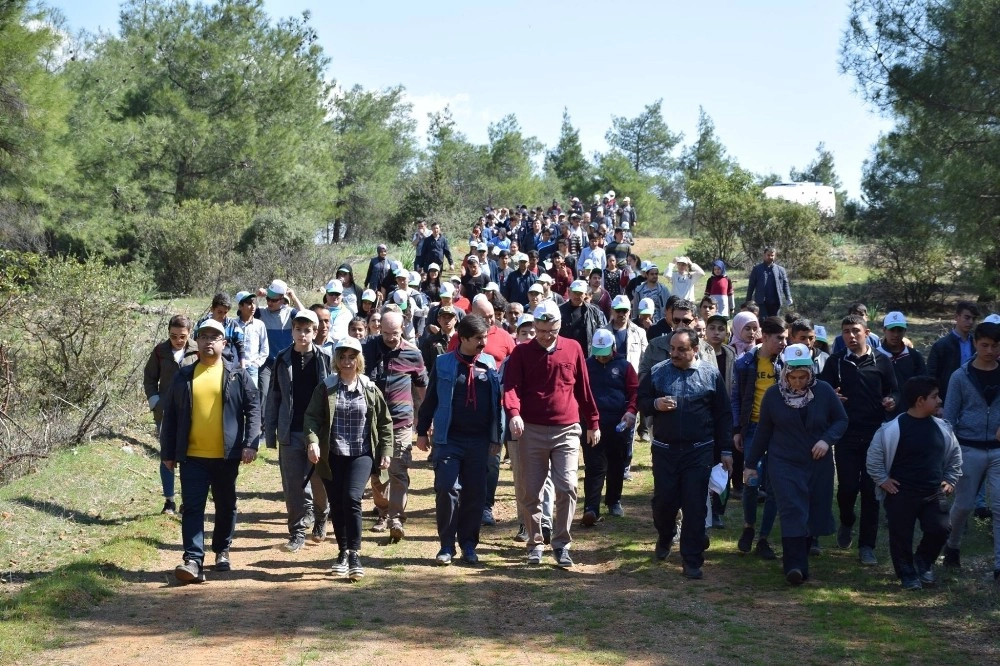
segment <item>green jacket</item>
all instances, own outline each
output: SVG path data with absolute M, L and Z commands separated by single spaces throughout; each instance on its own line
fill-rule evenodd
M 331 374 L 317 386 L 304 415 L 304 430 L 307 448 L 311 443 L 318 443 L 320 451 L 320 459 L 316 466 L 316 472 L 324 479 L 332 480 L 332 473 L 329 464 L 331 417 L 335 413 L 337 390 L 340 380 L 339 375 Z M 367 429 L 370 434 L 368 444 L 376 463 L 383 457 L 391 456 L 393 447 L 392 422 L 387 404 L 382 394 L 373 382 L 361 374 L 359 378 L 367 406 Z

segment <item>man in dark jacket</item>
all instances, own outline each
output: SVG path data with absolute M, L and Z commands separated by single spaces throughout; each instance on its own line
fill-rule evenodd
M 510 303 L 516 302 L 525 307 L 528 303 L 528 291 L 537 279 L 534 273 L 528 270 L 528 259 L 527 255 L 523 253 L 519 253 L 514 259 L 518 269 L 508 276 L 502 287 L 502 294 L 505 300 Z
M 595 332 L 607 323 L 603 314 L 597 306 L 587 302 L 585 298 L 588 287 L 587 283 L 578 279 L 571 284 L 570 289 L 569 300 L 559 307 L 562 323 L 559 335 L 577 341 L 583 349 L 588 349 Z
M 884 336 L 876 350 L 890 359 L 896 376 L 897 384 L 900 388 L 911 378 L 928 374 L 923 356 L 914 348 L 907 345 L 905 339 L 907 327 L 907 320 L 901 311 L 888 312 L 883 321 Z M 907 411 L 907 405 L 901 401 L 897 406 L 897 415 Z
M 224 326 L 213 320 L 207 320 L 196 333 L 200 362 L 177 370 L 164 413 L 160 432 L 161 460 L 170 471 L 179 462 L 184 504 L 182 515 L 182 536 L 184 548 L 184 563 L 175 568 L 175 577 L 183 583 L 204 582 L 204 518 L 208 493 L 211 488 L 215 507 L 215 525 L 212 541 L 216 571 L 230 571 L 229 551 L 234 535 L 237 509 L 236 484 L 240 462 L 251 463 L 256 458 L 261 429 L 259 400 L 254 384 L 247 371 L 221 358 L 226 342 Z
M 752 300 L 759 305 L 764 316 L 776 316 L 781 307 L 791 306 L 793 303 L 786 271 L 783 267 L 775 263 L 776 251 L 772 246 L 764 249 L 762 262 L 753 267 L 749 276 L 746 301 Z
M 440 224 L 436 222 L 431 225 L 431 235 L 424 239 L 422 248 L 420 265 L 424 266 L 428 266 L 432 263 L 436 263 L 444 268 L 446 258 L 449 267 L 453 268 L 454 264 L 447 239 L 441 233 Z
M 370 259 L 369 265 L 365 279 L 364 286 L 375 291 L 379 290 L 383 282 L 391 271 L 388 257 L 387 256 L 387 246 L 383 244 L 379 244 L 377 248 L 377 256 Z
M 955 325 L 952 331 L 937 340 L 931 347 L 927 361 L 927 372 L 937 380 L 941 399 L 947 400 L 947 389 L 952 373 L 971 359 L 974 353 L 972 331 L 980 315 L 979 310 L 975 303 L 968 301 L 959 301 L 956 306 Z
M 838 487 L 837 498 L 840 514 L 840 526 L 837 533 L 838 547 L 849 548 L 853 541 L 853 526 L 856 520 L 855 503 L 860 492 L 861 498 L 859 537 L 859 559 L 863 565 L 872 566 L 878 564 L 874 552 L 877 537 L 879 508 L 873 480 L 867 473 L 866 464 L 867 453 L 874 434 L 888 417 L 894 413 L 898 400 L 898 386 L 890 358 L 869 347 L 867 340 L 868 331 L 862 316 L 850 315 L 842 320 L 841 329 L 847 350 L 830 356 L 818 378 L 833 387 L 841 397 L 848 416 L 848 430 L 836 445 L 835 454 Z

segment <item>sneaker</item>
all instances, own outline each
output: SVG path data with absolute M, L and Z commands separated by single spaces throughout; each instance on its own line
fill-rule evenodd
M 814 557 L 818 557 L 822 555 L 822 549 L 818 538 L 814 538 L 810 547 L 809 551 L 809 555 Z
M 703 578 L 703 570 L 699 567 L 691 566 L 684 564 L 682 573 L 684 577 L 694 580 L 699 580 Z
M 388 516 L 379 516 L 378 518 L 371 528 L 371 531 L 376 532 L 386 532 L 388 528 Z
M 553 549 L 553 555 L 558 566 L 562 568 L 570 568 L 574 566 L 574 563 L 570 556 L 569 549 L 565 547 L 561 548 L 557 548 Z
M 166 499 L 160 514 L 173 516 L 177 514 L 176 506 L 174 501 L 170 499 Z
M 536 546 L 528 551 L 527 564 L 530 565 L 540 565 L 542 558 L 543 552 L 543 548 L 540 546 Z
M 623 480 L 626 481 L 632 481 L 633 477 L 629 469 L 626 469 L 623 475 Z
M 921 590 L 922 586 L 921 581 L 917 578 L 908 578 L 902 580 L 902 587 L 904 590 L 913 591 Z
M 758 556 L 765 560 L 776 560 L 777 557 L 773 549 L 770 545 L 767 539 L 762 538 L 757 541 L 755 551 Z
M 402 523 L 399 519 L 392 519 L 389 530 L 391 540 L 393 543 L 401 541 L 405 536 L 405 532 Z
M 755 531 L 753 527 L 744 527 L 741 535 L 738 541 L 737 547 L 739 552 L 743 554 L 747 554 L 751 552 Z
M 859 560 L 862 565 L 867 566 L 876 566 L 878 562 L 872 547 L 859 547 Z
M 214 568 L 216 572 L 226 572 L 231 570 L 231 565 L 228 548 L 227 550 L 215 554 L 215 566 Z
M 950 568 L 961 568 L 960 559 L 960 549 L 945 546 L 943 550 L 943 566 Z
M 937 583 L 937 578 L 932 568 L 928 568 L 918 573 L 919 581 L 923 586 L 934 587 Z
M 543 544 L 550 545 L 551 541 L 551 527 L 547 526 L 542 526 L 541 530 L 543 538 Z
M 795 568 L 790 570 L 786 575 L 786 580 L 791 584 L 796 586 L 801 585 L 804 580 L 803 572 L 799 569 Z
M 184 564 L 178 565 L 175 569 L 175 578 L 182 583 L 201 583 L 205 581 L 205 576 L 201 564 L 194 560 L 185 560 Z
M 595 511 L 590 510 L 585 511 L 581 520 L 581 525 L 584 527 L 592 527 L 596 524 L 597 520 L 597 515 Z
M 838 529 L 836 538 L 838 547 L 845 549 L 850 548 L 853 542 L 852 529 L 851 527 L 841 524 Z
M 451 564 L 453 556 L 450 552 L 442 550 L 436 556 L 435 561 L 437 565 L 442 566 L 446 566 Z
M 491 508 L 484 508 L 482 515 L 481 525 L 485 526 L 495 526 L 496 522 Z
M 364 569 L 361 564 L 358 551 L 350 551 L 348 554 L 348 575 L 351 581 L 356 581 L 362 579 L 364 576 Z
M 625 513 L 621 502 L 617 502 L 610 507 L 609 511 L 611 516 L 618 517 L 624 517 Z
M 306 541 L 304 535 L 297 535 L 290 538 L 288 542 L 281 547 L 282 550 L 289 553 L 294 553 L 300 551 Z
M 330 574 L 342 576 L 347 574 L 349 569 L 349 558 L 348 551 L 344 550 L 340 550 L 337 559 L 331 568 Z
M 725 525 L 724 526 L 724 521 L 722 516 L 718 514 L 713 514 L 712 519 L 712 529 L 724 529 Z
M 520 524 L 518 533 L 514 537 L 514 542 L 526 543 L 528 539 L 528 535 L 524 524 Z
M 479 563 L 479 558 L 474 548 L 467 548 L 463 550 L 462 559 L 466 564 L 475 565 Z
M 311 537 L 311 541 L 314 543 L 322 543 L 326 538 L 327 533 L 326 528 L 325 522 L 321 525 L 317 524 L 313 526 Z
M 670 554 L 672 547 L 672 543 L 665 543 L 658 541 L 655 547 L 655 555 L 656 559 L 661 561 L 666 559 Z

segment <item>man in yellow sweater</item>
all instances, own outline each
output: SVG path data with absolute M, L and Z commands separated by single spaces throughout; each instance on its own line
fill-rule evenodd
M 215 523 L 212 540 L 216 571 L 230 571 L 229 551 L 235 530 L 236 514 L 236 481 L 240 463 L 250 463 L 256 458 L 261 430 L 260 404 L 254 383 L 244 369 L 223 359 L 222 352 L 226 344 L 225 329 L 216 321 L 209 319 L 202 323 L 196 334 L 199 359 L 197 363 L 180 369 L 175 375 L 169 399 L 164 408 L 160 437 L 162 463 L 170 470 L 179 462 L 183 496 L 182 519 L 182 537 L 184 548 L 184 562 L 175 569 L 175 577 L 183 583 L 204 582 L 204 519 L 208 493 L 212 492 L 215 508 Z

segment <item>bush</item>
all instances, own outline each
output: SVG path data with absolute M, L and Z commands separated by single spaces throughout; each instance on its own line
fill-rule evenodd
M 961 264 L 951 256 L 943 240 L 929 233 L 923 233 L 914 225 L 907 233 L 883 237 L 870 248 L 869 261 L 874 270 L 872 276 L 872 290 L 879 300 L 886 303 L 890 309 L 898 308 L 913 312 L 926 311 L 931 303 L 941 304 L 952 290 L 960 274 Z
M 809 279 L 825 279 L 831 276 L 835 267 L 831 257 L 831 245 L 822 231 L 822 223 L 817 208 L 778 200 L 762 200 L 750 219 L 745 220 L 739 232 L 739 237 L 749 263 L 759 260 L 765 247 L 772 246 L 778 249 L 779 261 L 788 271 L 791 276 Z

